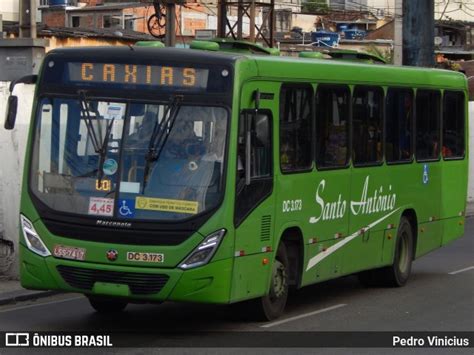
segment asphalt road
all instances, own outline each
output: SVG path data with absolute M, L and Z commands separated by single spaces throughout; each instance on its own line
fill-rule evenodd
M 265 323 L 247 321 L 234 307 L 209 305 L 166 303 L 159 305 L 129 305 L 124 313 L 105 316 L 96 314 L 83 296 L 75 294 L 59 295 L 35 301 L 0 307 L 0 331 L 89 331 L 101 333 L 111 331 L 124 332 L 120 340 L 129 340 L 131 344 L 138 346 L 161 346 L 160 339 L 153 335 L 137 337 L 141 333 L 157 333 L 164 331 L 182 333 L 183 344 L 198 344 L 200 339 L 194 336 L 187 339 L 185 332 L 229 330 L 250 332 L 293 331 L 445 331 L 474 331 L 474 218 L 468 218 L 465 236 L 449 245 L 425 256 L 414 262 L 410 281 L 404 288 L 365 288 L 359 284 L 356 277 L 351 276 L 308 287 L 291 294 L 285 315 L 277 321 Z M 417 349 L 416 353 L 433 353 L 433 349 Z M 473 348 L 467 349 L 467 353 L 474 354 Z M 332 349 L 325 349 L 324 353 L 332 353 Z M 366 353 L 360 350 L 349 353 Z M 447 353 L 445 348 L 438 353 Z

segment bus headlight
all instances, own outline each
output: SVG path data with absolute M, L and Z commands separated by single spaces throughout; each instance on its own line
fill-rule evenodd
M 215 253 L 223 238 L 226 232 L 226 229 L 221 229 L 207 236 L 204 241 L 199 244 L 190 254 L 178 267 L 185 270 L 193 268 L 207 264 Z
M 24 238 L 28 248 L 35 253 L 44 257 L 52 255 L 43 242 L 34 228 L 32 223 L 24 216 L 20 214 L 20 219 L 22 231 Z

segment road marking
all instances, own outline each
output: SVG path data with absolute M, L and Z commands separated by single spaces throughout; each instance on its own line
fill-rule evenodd
M 77 297 L 61 300 L 53 301 L 35 304 L 28 305 L 24 306 L 17 307 L 3 310 L 0 310 L 0 313 L 5 313 L 13 311 L 26 309 L 35 307 L 53 304 L 61 303 L 75 300 L 82 299 L 85 297 L 83 296 L 79 296 Z
M 297 316 L 270 323 L 265 324 L 259 327 L 264 328 L 268 328 L 282 324 L 300 319 L 311 316 L 329 311 L 346 306 L 348 304 L 340 304 L 325 308 L 315 311 Z
M 468 271 L 469 270 L 474 269 L 474 266 L 471 266 L 469 267 L 455 271 L 448 273 L 451 275 L 453 275 L 464 272 L 464 271 Z

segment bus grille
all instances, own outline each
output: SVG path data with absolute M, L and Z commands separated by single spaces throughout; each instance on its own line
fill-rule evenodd
M 61 265 L 56 267 L 62 277 L 71 287 L 88 290 L 92 290 L 93 286 L 95 282 L 105 282 L 117 284 L 124 284 L 128 285 L 132 294 L 139 295 L 146 295 L 160 292 L 170 277 L 168 275 L 160 274 L 138 273 L 123 272 L 87 269 Z

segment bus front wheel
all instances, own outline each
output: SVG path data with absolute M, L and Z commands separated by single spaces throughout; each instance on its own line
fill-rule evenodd
M 380 269 L 364 271 L 359 274 L 359 279 L 364 286 L 381 286 L 400 287 L 405 285 L 409 278 L 411 271 L 413 256 L 413 242 L 414 244 L 412 227 L 409 221 L 406 217 L 402 217 L 400 223 L 397 234 L 394 259 L 392 265 Z
M 111 313 L 120 312 L 124 310 L 128 303 L 126 301 L 118 299 L 98 297 L 92 296 L 88 296 L 90 304 L 97 312 L 102 313 Z
M 289 285 L 288 278 L 289 278 L 288 274 L 289 266 L 287 252 L 285 244 L 282 241 L 277 251 L 276 257 L 273 263 L 272 273 L 272 277 L 268 294 L 255 301 L 257 306 L 257 313 L 260 319 L 269 321 L 277 318 L 282 315 L 287 302 Z

